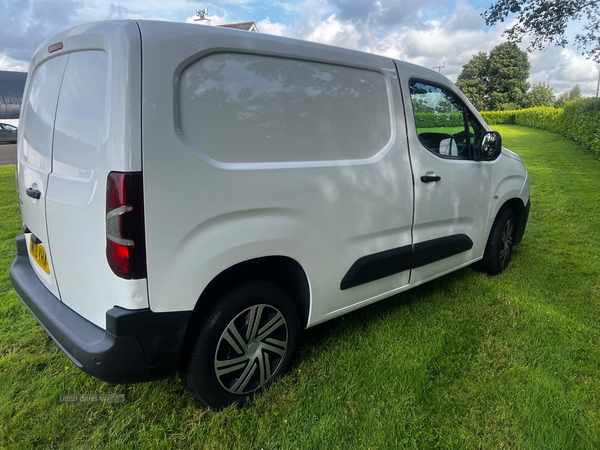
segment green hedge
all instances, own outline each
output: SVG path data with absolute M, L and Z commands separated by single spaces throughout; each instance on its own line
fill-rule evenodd
M 518 111 L 515 117 L 516 117 L 515 124 L 516 124 L 558 133 L 563 133 L 563 122 L 564 110 L 559 108 L 549 107 L 536 107 Z
M 561 134 L 581 144 L 594 152 L 600 157 L 600 98 L 587 98 L 568 102 L 563 109 L 551 107 L 537 107 L 520 110 L 481 112 L 483 117 L 490 126 L 501 124 L 512 124 L 521 125 L 553 132 Z
M 453 127 L 459 127 L 463 125 L 463 118 L 461 114 L 457 112 L 453 113 L 415 113 L 415 119 L 417 128 L 430 128 Z
M 590 149 L 600 156 L 600 98 L 588 98 L 586 99 L 573 101 L 566 104 L 563 117 L 561 133 L 566 136 Z
M 480 113 L 484 119 L 489 125 L 508 124 L 515 124 L 515 116 L 518 111 L 484 111 Z

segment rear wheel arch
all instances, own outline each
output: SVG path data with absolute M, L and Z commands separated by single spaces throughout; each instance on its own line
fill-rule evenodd
M 284 256 L 267 256 L 246 261 L 233 265 L 219 274 L 209 283 L 200 296 L 195 306 L 186 331 L 183 351 L 186 351 L 186 344 L 189 340 L 188 338 L 204 315 L 226 294 L 237 286 L 252 282 L 262 281 L 271 283 L 279 287 L 287 293 L 292 300 L 296 309 L 301 327 L 307 327 L 310 309 L 310 290 L 308 278 L 302 266 L 294 259 Z
M 182 356 L 179 366 L 180 377 L 185 387 L 200 401 L 211 408 L 220 409 L 231 404 L 241 405 L 258 393 L 267 388 L 278 378 L 285 374 L 292 364 L 296 347 L 299 324 L 298 315 L 292 300 L 284 290 L 270 282 L 258 281 L 235 286 L 207 310 L 206 314 L 189 333 L 188 351 Z
M 218 274 L 203 291 L 195 307 L 187 326 L 179 360 L 179 373 L 183 383 L 195 397 L 210 407 L 219 409 L 231 403 L 242 403 L 283 374 L 289 369 L 296 345 L 298 329 L 307 325 L 310 306 L 310 290 L 307 276 L 298 262 L 290 258 L 281 256 L 271 256 L 254 259 L 237 264 Z M 267 314 L 262 322 L 264 327 L 270 314 L 278 320 L 273 332 L 278 334 L 263 338 L 258 325 L 243 330 L 245 319 L 252 320 Z M 237 337 L 233 347 L 228 333 Z M 226 331 L 237 328 L 238 332 Z M 257 335 L 251 334 L 259 330 Z

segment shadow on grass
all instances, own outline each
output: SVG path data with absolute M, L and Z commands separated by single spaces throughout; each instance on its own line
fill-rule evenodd
M 439 278 L 356 310 L 303 331 L 300 336 L 298 352 L 296 358 L 296 364 L 302 361 L 304 357 L 327 347 L 327 344 L 359 330 L 367 334 L 371 326 L 383 320 L 391 320 L 392 316 L 416 305 L 427 306 L 433 314 L 445 307 L 446 302 L 450 300 L 449 295 L 440 300 L 440 294 L 453 291 L 455 287 L 467 282 L 477 273 L 469 268 L 464 268 Z

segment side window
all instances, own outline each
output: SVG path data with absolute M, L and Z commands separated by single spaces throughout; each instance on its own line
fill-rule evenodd
M 431 152 L 444 158 L 461 159 L 473 159 L 475 152 L 475 147 L 480 145 L 484 132 L 483 128 L 475 119 L 463 103 L 452 93 L 444 88 L 419 81 L 411 80 L 409 85 L 417 133 L 421 144 Z

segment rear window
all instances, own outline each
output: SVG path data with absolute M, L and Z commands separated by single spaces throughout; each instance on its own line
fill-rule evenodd
M 372 157 L 384 149 L 392 139 L 392 123 L 389 91 L 385 77 L 380 72 L 320 63 L 254 55 L 224 53 L 209 56 L 194 63 L 182 72 L 179 85 L 179 124 L 184 142 L 216 160 L 229 163 L 292 162 L 307 161 L 355 160 Z

